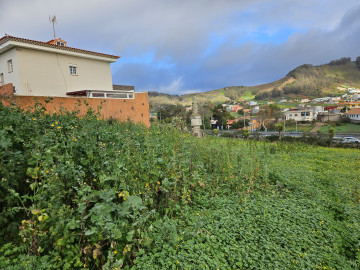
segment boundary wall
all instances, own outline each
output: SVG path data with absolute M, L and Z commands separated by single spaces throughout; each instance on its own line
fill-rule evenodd
M 3 104 L 7 106 L 14 103 L 25 110 L 29 107 L 33 107 L 36 102 L 41 103 L 46 109 L 50 113 L 65 111 L 70 111 L 79 110 L 79 116 L 84 116 L 90 107 L 95 112 L 100 112 L 100 114 L 103 119 L 107 119 L 111 118 L 119 120 L 120 122 L 129 121 L 136 123 L 140 123 L 150 128 L 149 98 L 147 92 L 138 93 L 134 92 L 134 99 L 104 99 L 100 98 L 68 97 L 57 97 L 35 96 L 22 96 L 13 94 L 13 84 L 7 84 L 0 87 L 0 98 Z

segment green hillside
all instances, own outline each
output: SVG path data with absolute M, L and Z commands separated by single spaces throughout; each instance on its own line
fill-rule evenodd
M 194 95 L 200 103 L 219 103 L 229 101 L 238 101 L 255 99 L 260 100 L 265 100 L 274 99 L 282 97 L 297 98 L 312 98 L 332 95 L 333 96 L 344 94 L 336 88 L 341 85 L 348 85 L 356 88 L 360 88 L 360 63 L 355 62 L 351 62 L 349 58 L 343 58 L 341 59 L 332 61 L 327 65 L 314 66 L 307 64 L 298 67 L 291 71 L 283 78 L 277 81 L 257 86 L 232 86 L 206 92 L 193 94 L 189 94 L 181 96 L 161 95 L 155 96 L 150 93 L 150 103 L 155 107 L 165 104 L 171 104 L 190 105 L 192 101 Z
M 179 269 L 360 269 L 360 195 L 360 153 L 358 149 L 336 149 L 281 142 L 267 142 L 216 137 L 195 138 L 187 133 L 182 133 L 170 126 L 153 125 L 150 129 L 130 123 L 119 123 L 113 120 L 104 121 L 89 111 L 87 117 L 78 118 L 72 112 L 64 115 L 50 114 L 40 107 L 33 113 L 25 113 L 16 108 L 5 108 L 0 105 L 0 269 Z

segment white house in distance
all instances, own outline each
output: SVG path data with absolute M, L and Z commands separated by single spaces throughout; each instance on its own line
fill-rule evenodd
M 356 123 L 360 123 L 360 108 L 353 108 L 355 109 L 351 109 L 347 112 L 345 114 L 350 120 L 351 122 Z
M 67 97 L 77 95 L 81 96 L 105 98 L 134 98 L 133 89 L 126 87 L 124 89 L 118 88 L 114 90 L 112 80 L 110 64 L 117 61 L 119 56 L 106 54 L 68 47 L 67 42 L 59 38 L 44 42 L 15 37 L 7 35 L 0 39 L 0 85 L 12 83 L 15 95 L 28 96 L 44 96 Z
M 312 121 L 314 118 L 314 112 L 310 110 L 296 110 L 294 111 L 288 111 L 284 112 L 285 119 L 288 120 L 292 119 L 296 121 Z

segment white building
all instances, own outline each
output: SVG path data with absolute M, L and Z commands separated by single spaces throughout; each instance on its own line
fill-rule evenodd
M 253 106 L 257 105 L 257 102 L 256 101 L 250 101 L 247 103 L 251 106 Z
M 66 42 L 60 38 L 45 42 L 31 40 L 10 36 L 5 36 L 0 39 L 0 85 L 11 83 L 13 84 L 15 95 L 48 96 L 65 97 L 71 95 L 86 95 L 89 97 L 98 97 L 117 98 L 122 93 L 126 92 L 127 97 L 132 99 L 130 92 L 135 92 L 132 90 L 122 91 L 113 89 L 110 64 L 116 61 L 120 57 L 117 56 L 68 47 Z
M 347 112 L 345 114 L 350 120 L 351 122 L 356 123 L 360 123 L 360 108 L 353 108 L 355 109 L 351 109 Z
M 284 112 L 285 119 L 288 120 L 292 119 L 296 121 L 313 121 L 314 118 L 315 120 L 314 113 L 314 112 L 310 110 L 297 110 L 295 111 L 288 111 Z

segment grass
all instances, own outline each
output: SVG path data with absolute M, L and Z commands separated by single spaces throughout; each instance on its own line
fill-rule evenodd
M 337 125 L 334 126 L 335 132 L 336 133 L 360 133 L 360 125 L 358 124 L 351 123 L 347 123 L 342 125 L 337 126 Z M 320 132 L 328 132 L 328 127 L 329 126 L 325 125 L 320 128 Z
M 302 125 L 304 124 L 298 124 L 297 127 L 297 131 L 300 132 L 309 132 L 316 126 L 313 124 L 308 124 Z M 285 127 L 287 132 L 291 131 L 295 132 L 296 130 L 296 125 L 286 125 L 286 127 Z
M 360 184 L 360 151 L 356 149 L 335 149 L 295 143 L 232 139 L 210 136 L 196 138 L 169 125 L 154 125 L 149 129 L 129 123 L 119 123 L 115 121 L 103 121 L 89 111 L 88 116 L 80 118 L 74 114 L 52 115 L 39 108 L 34 113 L 5 108 L 0 105 L 0 206 L 0 269 L 231 269 L 360 269 L 360 198 L 358 188 Z
M 244 95 L 240 97 L 247 101 L 252 100 L 255 98 L 255 95 L 252 94 L 252 91 L 248 90 L 249 91 L 246 91 L 245 95 Z

